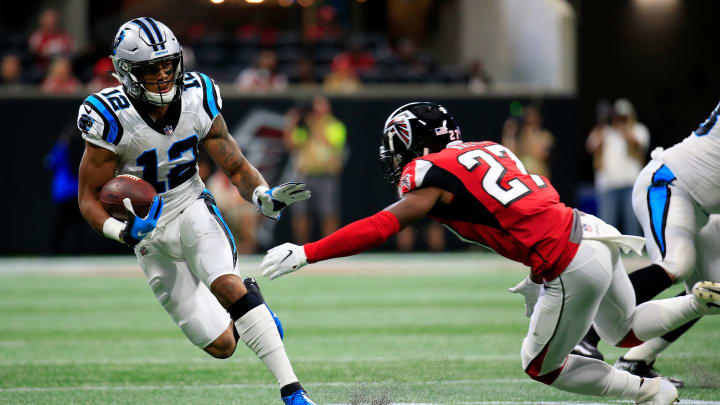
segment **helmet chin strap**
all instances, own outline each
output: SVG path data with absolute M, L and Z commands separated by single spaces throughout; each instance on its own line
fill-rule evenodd
M 144 90 L 147 101 L 154 105 L 161 106 L 169 104 L 174 98 L 175 94 L 177 90 L 177 86 L 173 83 L 173 88 L 167 93 L 157 93 L 149 91 L 143 84 L 143 90 Z

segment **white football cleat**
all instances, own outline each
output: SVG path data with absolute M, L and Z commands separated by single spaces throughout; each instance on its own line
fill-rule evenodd
M 645 378 L 644 380 L 643 387 L 641 387 L 641 395 L 636 402 L 637 405 L 670 405 L 679 401 L 678 392 L 674 385 L 666 379 L 661 377 L 656 378 Z
M 720 283 L 705 281 L 699 281 L 693 287 L 692 292 L 701 305 L 703 314 L 720 314 Z

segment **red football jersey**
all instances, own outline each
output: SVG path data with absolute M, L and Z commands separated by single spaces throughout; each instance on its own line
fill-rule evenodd
M 546 178 L 528 173 L 513 153 L 502 145 L 491 142 L 469 142 L 449 147 L 439 152 L 415 159 L 404 168 L 399 185 L 400 195 L 422 187 L 437 187 L 453 193 L 454 197 L 450 205 L 437 205 L 428 213 L 431 217 L 447 226 L 462 239 L 487 246 L 504 256 L 529 266 L 533 272 L 548 280 L 554 279 L 565 269 L 577 252 L 582 234 L 580 222 L 574 210 L 561 203 L 557 192 Z

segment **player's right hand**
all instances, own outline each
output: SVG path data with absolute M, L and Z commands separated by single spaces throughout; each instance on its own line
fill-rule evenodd
M 125 228 L 121 231 L 120 236 L 124 242 L 133 247 L 150 234 L 156 227 L 163 208 L 163 201 L 162 197 L 156 195 L 153 199 L 147 215 L 145 218 L 138 217 L 135 213 L 130 198 L 123 199 L 123 204 L 127 211 L 128 219 Z
M 514 287 L 508 289 L 509 292 L 522 294 L 525 299 L 526 316 L 530 318 L 534 310 L 534 307 L 538 300 L 543 290 L 544 285 L 533 282 L 528 276 Z
M 269 250 L 261 263 L 260 268 L 263 276 L 274 279 L 288 273 L 296 271 L 308 264 L 303 245 L 302 247 L 291 243 L 285 243 Z

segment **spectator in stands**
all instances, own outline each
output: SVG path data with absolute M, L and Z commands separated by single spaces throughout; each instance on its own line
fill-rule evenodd
M 398 233 L 396 238 L 398 251 L 409 252 L 414 249 L 417 233 L 424 233 L 424 239 L 428 249 L 435 252 L 444 251 L 446 247 L 445 232 L 443 225 L 435 221 L 426 218 L 414 224 L 405 228 Z
M 325 89 L 332 92 L 353 92 L 358 90 L 362 84 L 354 68 L 350 65 L 350 61 L 346 59 L 338 61 L 332 65 L 331 72 L 325 77 L 324 84 Z
M 339 40 L 343 34 L 343 30 L 337 21 L 337 11 L 332 5 L 324 5 L 317 9 L 315 24 L 306 25 L 305 34 L 306 41 L 313 43 L 320 39 L 332 39 Z
M 310 57 L 306 56 L 302 56 L 298 61 L 296 65 L 296 75 L 295 79 L 297 85 L 304 86 L 314 86 L 318 83 L 315 79 L 315 67 L 313 61 Z
M 14 54 L 6 54 L 0 63 L 0 86 L 4 89 L 17 89 L 20 87 L 22 74 L 22 68 L 20 60 L 18 56 Z
M 529 173 L 536 174 L 551 178 L 551 173 L 549 161 L 554 139 L 553 135 L 547 129 L 543 128 L 541 115 L 537 107 L 530 105 L 524 106 L 522 119 L 518 132 L 517 156 L 522 162 Z
M 401 70 L 399 73 L 403 74 L 411 79 L 419 78 L 427 74 L 429 70 L 429 59 L 419 51 L 415 43 L 409 38 L 401 38 L 397 43 L 395 49 L 395 56 L 399 64 L 397 67 Z
M 295 167 L 298 178 L 305 182 L 317 197 L 312 204 L 293 204 L 292 212 L 293 218 L 293 232 L 297 243 L 307 242 L 313 237 L 311 223 L 312 210 L 316 210 L 320 219 L 322 235 L 328 235 L 339 227 L 340 176 L 344 162 L 344 150 L 346 138 L 346 129 L 344 124 L 332 115 L 330 103 L 325 97 L 316 96 L 310 106 L 292 109 L 287 114 L 286 142 L 290 150 L 295 152 Z
M 487 91 L 492 81 L 491 77 L 485 69 L 484 65 L 482 61 L 478 59 L 472 62 L 469 68 L 469 72 L 468 87 L 472 92 L 477 93 L 483 93 Z
M 337 54 L 332 60 L 331 67 L 334 71 L 335 66 L 341 64 L 350 66 L 355 72 L 360 73 L 366 72 L 372 69 L 375 64 L 375 60 L 371 53 L 365 49 L 365 42 L 362 36 L 358 35 L 354 35 L 348 42 L 346 51 Z
M 76 255 L 81 254 L 82 232 L 86 225 L 82 217 L 77 203 L 78 187 L 78 175 L 79 167 L 84 148 L 84 142 L 81 137 L 76 134 L 77 129 L 75 121 L 73 120 L 63 127 L 51 151 L 45 157 L 44 162 L 45 168 L 52 172 L 51 193 L 51 198 L 54 208 L 54 219 L 49 235 L 52 253 L 70 253 Z
M 277 59 L 274 50 L 267 49 L 261 51 L 258 56 L 256 64 L 243 70 L 237 78 L 236 83 L 239 88 L 245 90 L 282 90 L 286 88 L 288 83 L 287 77 L 282 73 L 277 71 Z
M 72 72 L 72 66 L 69 60 L 65 57 L 57 57 L 51 64 L 47 75 L 42 84 L 42 90 L 47 93 L 59 93 L 68 94 L 76 92 L 79 88 L 81 84 Z
M 105 88 L 110 87 L 118 86 L 119 82 L 111 74 L 114 70 L 112 63 L 109 57 L 103 57 L 94 64 L 93 71 L 93 75 L 88 84 L 88 87 L 91 92 L 97 92 Z
M 554 139 L 553 135 L 547 130 L 542 128 L 542 120 L 540 115 L 538 109 L 532 106 L 525 106 L 522 110 L 522 114 L 515 114 L 504 121 L 501 138 L 501 143 L 515 154 L 520 159 L 527 170 L 531 173 L 545 176 L 550 178 L 550 173 L 549 158 Z
M 520 121 L 518 117 L 514 116 L 510 116 L 510 117 L 506 119 L 503 125 L 501 137 L 501 144 L 511 150 L 514 154 L 519 155 L 519 137 Z
M 29 39 L 29 48 L 34 57 L 36 67 L 42 71 L 46 70 L 53 59 L 58 56 L 67 57 L 71 56 L 74 49 L 74 45 L 72 37 L 58 27 L 59 17 L 58 11 L 52 8 L 47 8 L 40 15 L 39 22 L 39 26 L 31 35 Z
M 592 130 L 586 141 L 586 148 L 593 156 L 595 175 L 595 185 L 598 198 L 598 206 L 599 216 L 608 223 L 618 228 L 625 234 L 642 235 L 640 226 L 636 219 L 632 206 L 632 187 L 645 162 L 645 155 L 650 142 L 650 135 L 648 129 L 641 123 L 637 122 L 635 109 L 629 100 L 621 98 L 615 102 L 612 111 L 612 117 L 610 123 L 604 116 L 603 106 L 599 104 L 597 109 L 598 117 L 596 125 Z

